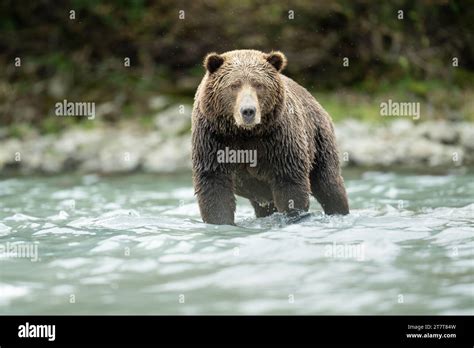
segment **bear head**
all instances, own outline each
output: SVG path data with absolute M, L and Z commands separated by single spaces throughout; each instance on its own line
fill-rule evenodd
M 286 65 L 286 58 L 283 53 L 276 51 L 265 53 L 255 50 L 236 50 L 221 54 L 211 53 L 205 57 L 204 66 L 207 70 L 204 82 L 204 97 L 201 105 L 203 113 L 212 117 L 221 118 L 239 128 L 249 130 L 260 124 L 269 123 L 275 112 L 282 108 L 284 104 L 285 90 L 280 74 Z

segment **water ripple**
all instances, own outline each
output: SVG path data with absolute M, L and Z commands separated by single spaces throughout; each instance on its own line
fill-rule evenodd
M 98 176 L 12 179 L 0 181 L 0 264 L 0 302 L 4 313 L 122 313 L 165 314 L 176 313 L 197 314 L 224 313 L 247 314 L 474 314 L 473 292 L 474 206 L 472 199 L 474 192 L 474 175 L 422 176 L 370 172 L 346 179 L 352 210 L 348 216 L 324 216 L 315 200 L 311 202 L 311 214 L 301 222 L 292 224 L 281 213 L 260 219 L 255 219 L 251 206 L 244 200 L 238 198 L 237 226 L 213 226 L 202 223 L 189 176 L 163 179 L 144 175 L 104 178 Z M 35 262 L 18 247 L 38 247 L 39 260 Z M 79 299 L 72 310 L 70 302 L 71 294 Z

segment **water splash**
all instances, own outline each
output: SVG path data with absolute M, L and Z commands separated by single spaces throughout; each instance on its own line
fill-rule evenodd
M 473 304 L 474 190 L 474 175 L 422 176 L 372 172 L 346 179 L 352 210 L 348 216 L 325 216 L 316 201 L 312 200 L 310 214 L 295 224 L 279 213 L 259 220 L 255 218 L 251 207 L 245 200 L 238 198 L 237 226 L 213 226 L 202 223 L 189 176 L 159 178 L 143 175 L 103 178 L 98 176 L 8 179 L 0 182 L 0 248 L 32 244 L 38 245 L 39 262 L 32 262 L 28 257 L 0 257 L 0 303 L 3 313 L 143 313 L 166 314 L 175 313 L 198 314 L 220 313 L 243 314 L 261 313 L 270 314 L 474 314 Z

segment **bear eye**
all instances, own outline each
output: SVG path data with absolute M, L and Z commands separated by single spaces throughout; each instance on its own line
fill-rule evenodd
M 254 83 L 254 88 L 258 90 L 262 90 L 264 89 L 264 85 L 260 83 Z
M 240 82 L 235 82 L 231 84 L 230 87 L 232 90 L 236 90 L 240 88 L 241 84 Z

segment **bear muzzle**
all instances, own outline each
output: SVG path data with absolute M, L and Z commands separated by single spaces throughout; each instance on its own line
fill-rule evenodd
M 249 107 L 241 107 L 240 112 L 242 117 L 245 124 L 251 124 L 254 122 L 256 113 L 256 107 L 251 106 Z
M 260 123 L 261 119 L 257 96 L 255 92 L 250 88 L 242 90 L 237 99 L 237 107 L 235 111 L 234 116 L 237 125 L 246 128 L 250 128 Z

